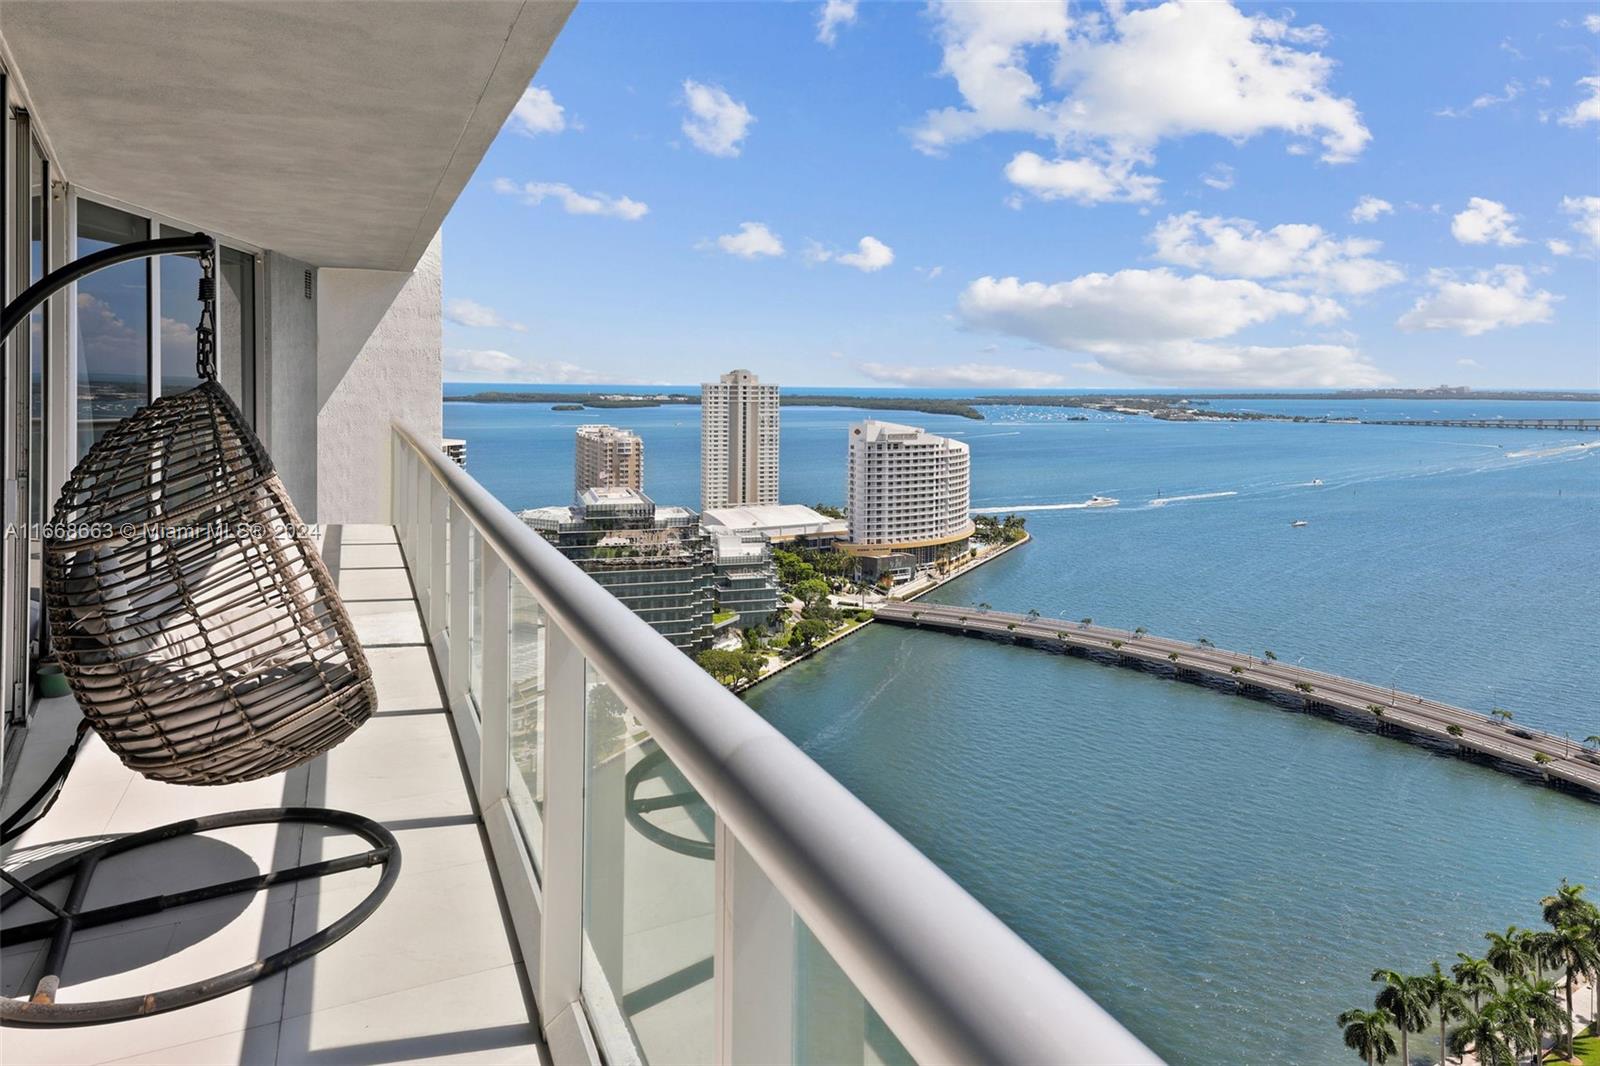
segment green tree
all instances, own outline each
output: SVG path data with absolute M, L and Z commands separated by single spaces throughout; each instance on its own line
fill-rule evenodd
M 1418 978 L 1422 985 L 1428 1004 L 1438 1014 L 1439 1030 L 1439 1061 L 1442 1066 L 1446 1060 L 1448 1023 L 1452 1020 L 1463 1016 L 1468 1009 L 1466 997 L 1462 989 L 1452 977 L 1444 973 L 1439 963 L 1434 960 L 1430 972 Z
M 820 602 L 826 599 L 829 593 L 829 587 L 826 581 L 819 577 L 811 577 L 795 583 L 791 588 L 792 593 L 808 605 Z
M 1543 1047 L 1543 1034 L 1548 1031 L 1560 1033 L 1563 1027 L 1561 1008 L 1555 999 L 1556 985 L 1552 980 L 1542 978 L 1532 983 L 1520 980 L 1511 981 L 1501 998 L 1506 1007 L 1502 1022 L 1502 1028 L 1513 1047 L 1539 1061 Z
M 1451 974 L 1461 988 L 1472 1000 L 1472 1009 L 1476 1012 L 1480 1007 L 1483 995 L 1493 996 L 1497 990 L 1494 978 L 1495 970 L 1486 959 L 1477 958 L 1458 951 L 1457 956 L 1459 961 L 1452 966 Z
M 1575 985 L 1578 975 L 1600 976 L 1600 942 L 1596 941 L 1592 925 L 1575 916 L 1544 935 L 1542 956 L 1564 969 L 1566 1052 L 1568 1059 L 1573 1058 L 1574 1022 L 1573 1016 Z
M 1463 1016 L 1463 1023 L 1451 1031 L 1448 1042 L 1451 1051 L 1459 1056 L 1471 1051 L 1475 1052 L 1480 1066 L 1517 1066 L 1516 1054 L 1502 1029 L 1502 1016 L 1505 1010 L 1499 999 L 1494 999 L 1481 1010 L 1469 1010 Z
M 713 648 L 699 653 L 696 657 L 696 662 L 709 674 L 724 685 L 733 685 L 740 677 L 743 666 L 744 653 L 737 651 Z
M 1386 1062 L 1396 1051 L 1396 1044 L 1389 1026 L 1389 1017 L 1386 1012 L 1379 1010 L 1358 1009 L 1346 1010 L 1338 1016 L 1337 1023 L 1343 1030 L 1344 1045 L 1357 1052 L 1371 1066 Z
M 1385 982 L 1375 997 L 1375 1006 L 1389 1015 L 1400 1032 L 1401 1064 L 1409 1064 L 1408 1037 L 1411 1032 L 1421 1032 L 1428 1022 L 1428 993 L 1422 978 L 1407 976 L 1391 969 L 1380 969 L 1373 973 L 1372 980 Z
M 829 636 L 831 629 L 828 624 L 820 619 L 812 618 L 803 618 L 794 626 L 793 635 L 802 649 L 810 649 Z
M 1582 884 L 1571 884 L 1564 878 L 1556 892 L 1540 899 L 1543 920 L 1554 928 L 1579 920 L 1596 911 L 1596 904 L 1585 898 L 1586 886 Z
M 1264 652 L 1264 657 L 1270 661 L 1278 661 L 1278 656 L 1270 649 L 1266 649 Z
M 1590 735 L 1585 738 L 1583 742 L 1585 747 L 1592 747 L 1600 751 L 1600 735 Z
M 1505 933 L 1488 932 L 1483 935 L 1490 945 L 1485 954 L 1485 959 L 1494 970 L 1504 978 L 1520 978 L 1528 972 L 1532 961 L 1527 957 L 1525 946 L 1521 938 L 1521 931 L 1514 926 L 1508 926 Z

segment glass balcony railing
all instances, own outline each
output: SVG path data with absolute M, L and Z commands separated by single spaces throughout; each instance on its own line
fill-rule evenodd
M 828 1062 L 1138 1063 L 1159 1061 L 1103 1010 L 822 769 L 506 509 L 432 443 L 396 427 L 393 445 L 392 515 L 441 672 L 548 1040 L 558 1057 L 624 1063 Z

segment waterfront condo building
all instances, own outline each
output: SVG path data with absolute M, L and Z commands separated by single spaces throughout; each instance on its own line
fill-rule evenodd
M 779 386 L 760 383 L 756 375 L 743 369 L 723 374 L 717 383 L 703 383 L 701 405 L 702 427 L 701 467 L 702 471 L 702 508 L 777 504 L 779 487 Z
M 965 553 L 973 528 L 970 513 L 970 457 L 968 445 L 929 433 L 920 428 L 868 419 L 849 428 L 847 487 L 849 539 L 845 549 L 860 559 L 863 573 L 872 580 L 888 573 L 898 579 L 910 576 L 916 568 Z
M 585 489 L 613 487 L 643 491 L 644 448 L 642 440 L 631 431 L 608 425 L 591 424 L 578 427 L 575 438 L 574 498 L 580 498 Z
M 598 583 L 680 649 L 694 653 L 710 647 L 716 582 L 712 537 L 701 528 L 698 514 L 683 507 L 659 507 L 647 496 L 633 488 L 595 487 L 583 490 L 575 507 L 545 507 L 521 512 L 519 517 Z

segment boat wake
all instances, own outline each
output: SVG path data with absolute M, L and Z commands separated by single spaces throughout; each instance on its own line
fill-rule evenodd
M 1558 455 L 1585 452 L 1600 448 L 1600 442 L 1586 442 L 1578 444 L 1567 445 L 1538 449 L 1527 449 L 1504 453 L 1506 458 L 1540 458 Z
M 1147 507 L 1160 507 L 1172 503 L 1199 500 L 1215 499 L 1235 496 L 1239 494 L 1236 490 L 1224 491 L 1167 497 L 1159 497 L 1149 501 Z
M 1094 506 L 1086 502 L 1072 502 L 1070 503 L 1042 504 L 1033 504 L 1004 507 L 994 507 L 974 508 L 972 514 L 1004 514 L 1045 511 L 1054 511 L 1084 509 L 1089 509 Z

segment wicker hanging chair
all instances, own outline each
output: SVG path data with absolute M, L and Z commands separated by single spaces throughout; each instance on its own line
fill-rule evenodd
M 68 536 L 45 541 L 45 600 L 59 660 L 87 720 L 126 765 L 151 779 L 190 785 L 228 784 L 278 773 L 323 753 L 347 737 L 371 715 L 377 703 L 371 673 L 335 586 L 261 443 L 215 379 L 210 323 L 215 289 L 210 255 L 202 255 L 202 321 L 197 331 L 201 385 L 158 400 L 107 431 L 72 472 L 54 511 L 55 528 Z

